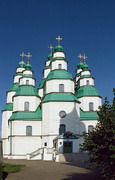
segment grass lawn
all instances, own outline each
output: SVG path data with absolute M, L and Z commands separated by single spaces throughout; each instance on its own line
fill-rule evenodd
M 9 173 L 7 174 L 12 173 L 14 173 L 19 172 L 22 168 L 23 167 L 25 166 L 23 165 L 17 165 L 4 163 L 3 162 L 2 171 Z

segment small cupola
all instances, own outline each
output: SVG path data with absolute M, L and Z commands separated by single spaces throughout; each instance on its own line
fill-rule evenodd
M 23 53 L 19 55 L 23 58 L 22 59 L 19 63 L 19 68 L 25 68 L 24 56 L 25 56 L 24 52 L 21 52 Z
M 29 52 L 26 56 L 28 59 L 27 64 L 26 62 L 25 69 L 27 70 L 31 70 L 32 67 L 30 63 L 30 57 L 32 57 L 32 54 L 31 56 Z
M 86 63 L 87 56 L 84 55 L 86 54 L 83 55 L 84 63 L 82 67 L 83 71 L 85 71 L 89 70 L 89 67 Z
M 63 47 L 60 45 L 60 41 L 63 39 L 59 36 L 55 39 L 58 41 L 58 44 L 55 48 L 55 52 L 62 52 L 63 51 Z

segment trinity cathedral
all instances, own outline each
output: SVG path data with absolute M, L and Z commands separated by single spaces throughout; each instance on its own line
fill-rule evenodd
M 57 39 L 58 44 L 52 52 L 52 46 L 50 46 L 50 53 L 47 58 L 43 72 L 43 77 L 37 88 L 35 86 L 35 80 L 30 62 L 31 57 L 30 53 L 27 54 L 21 53 L 22 59 L 17 68 L 14 77 L 13 83 L 7 92 L 7 97 L 6 104 L 2 112 L 2 130 L 3 152 L 5 158 L 14 159 L 29 159 L 33 160 L 35 159 L 52 160 L 59 161 L 59 154 L 68 153 L 77 153 L 80 149 L 79 145 L 83 143 L 83 132 L 87 132 L 92 130 L 96 126 L 98 118 L 97 110 L 101 104 L 101 97 L 98 91 L 94 85 L 94 79 L 91 74 L 89 67 L 86 62 L 86 56 L 79 54 L 79 62 L 76 69 L 74 79 L 71 74 L 67 69 L 68 61 L 67 62 L 63 48 L 60 44 L 60 42 L 62 39 L 59 35 Z M 28 60 L 25 64 L 24 57 L 27 57 Z

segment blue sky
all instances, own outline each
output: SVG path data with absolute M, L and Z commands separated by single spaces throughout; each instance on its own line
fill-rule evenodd
M 115 85 L 115 80 L 114 82 L 115 74 L 115 0 L 46 0 L 6 0 L 2 1 L 2 0 L 0 2 L 0 61 L 1 65 L 0 76 L 1 87 L 0 100 L 0 110 L 2 110 L 5 104 L 6 100 L 6 92 L 13 83 L 13 76 L 20 60 L 21 60 L 20 55 L 22 51 L 26 53 L 30 52 L 32 55 L 31 64 L 34 71 L 34 76 L 37 80 L 36 83 L 36 87 L 37 87 L 42 77 L 42 71 L 44 67 L 44 63 L 47 58 L 49 51 L 48 47 L 51 43 L 55 46 L 57 45 L 56 38 L 59 34 L 63 39 L 61 43 L 66 53 L 66 57 L 69 62 L 68 66 L 68 70 L 72 73 L 74 78 L 76 68 L 78 61 L 77 57 L 80 53 L 84 54 L 85 53 L 88 57 L 87 62 L 89 66 L 92 71 L 92 74 L 95 78 L 95 85 L 99 90 L 100 94 L 103 98 L 107 96 L 111 103 L 113 97 L 112 90 Z

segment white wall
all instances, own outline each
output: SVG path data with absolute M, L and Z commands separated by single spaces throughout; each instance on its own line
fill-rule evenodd
M 56 52 L 53 54 L 53 58 L 60 57 L 61 57 L 65 58 L 65 54 L 62 52 Z
M 16 69 L 16 72 L 22 72 L 26 69 L 24 68 L 22 68 L 20 67 Z
M 21 75 L 15 75 L 14 78 L 14 83 L 19 83 L 19 79 L 23 76 Z
M 44 72 L 44 78 L 46 78 L 50 72 L 52 70 L 48 69 L 45 69 Z
M 12 103 L 13 101 L 13 96 L 14 96 L 16 92 L 15 91 L 11 91 L 7 93 L 7 103 Z
M 81 73 L 82 77 L 84 75 L 90 75 L 91 74 L 90 71 L 82 71 Z
M 32 71 L 28 70 L 25 70 L 23 73 L 23 75 L 32 75 Z
M 46 66 L 49 66 L 51 61 L 52 60 L 47 60 L 46 62 Z
M 2 138 L 8 138 L 9 134 L 9 132 L 8 121 L 12 114 L 12 111 L 3 111 L 2 116 Z
M 12 121 L 12 135 L 15 136 L 19 135 L 18 136 L 20 135 L 21 137 L 21 135 L 26 136 L 26 126 L 32 126 L 32 136 L 40 136 L 41 134 L 41 121 L 37 121 L 31 120 L 32 121 L 26 120 L 28 121 L 22 120 L 14 120 L 16 121 Z
M 57 61 L 52 61 L 51 64 L 51 70 L 59 69 L 58 65 L 61 64 L 62 66 L 61 70 L 62 69 L 68 70 L 67 69 L 67 62 L 64 61 L 66 60 L 55 60 Z
M 41 97 L 43 97 L 43 88 L 39 89 L 38 90 L 38 95 Z
M 80 103 L 81 102 L 80 106 L 83 111 L 89 111 L 89 103 L 92 102 L 94 103 L 94 111 L 98 110 L 99 108 L 97 107 L 101 106 L 102 102 L 101 104 L 101 98 L 99 97 L 81 97 L 83 98 L 79 98 Z
M 53 141 L 55 138 L 56 137 L 59 135 L 57 134 L 53 135 L 49 135 L 45 136 L 45 135 L 42 136 L 42 140 L 41 147 L 43 147 L 44 149 L 44 147 L 48 148 L 52 148 L 53 146 Z M 46 143 L 47 143 L 47 146 L 43 145 Z
M 27 78 L 22 77 L 20 80 L 20 85 L 26 85 L 26 80 L 29 80 L 29 85 L 31 85 L 35 86 L 35 80 L 33 78 L 29 78 L 25 77 Z
M 84 131 L 87 132 L 88 132 L 88 126 L 91 125 L 95 127 L 98 121 L 96 120 L 82 120 L 80 123 L 80 133 L 81 135 Z
M 68 80 L 65 79 L 61 80 L 62 79 L 54 79 L 46 81 L 46 94 L 52 92 L 59 92 L 59 84 L 64 84 L 64 92 L 69 92 L 74 93 L 74 82 L 71 80 L 66 79 Z
M 3 140 L 2 139 L 3 147 L 3 157 L 8 157 L 10 151 L 9 150 L 9 142 L 8 138 Z
M 3 152 L 4 156 L 9 154 L 10 151 L 9 146 L 9 142 L 8 137 L 10 134 L 9 129 L 9 125 L 8 121 L 12 113 L 12 111 L 3 111 L 2 116 L 2 134 L 3 148 Z
M 77 133 L 79 133 L 79 111 L 78 109 L 79 105 L 73 102 L 51 102 L 47 103 L 43 103 L 42 106 L 42 134 L 45 135 L 55 135 L 59 134 L 59 128 L 60 124 L 65 124 L 66 126 L 66 131 L 70 131 L 76 134 Z M 65 118 L 61 118 L 59 115 L 59 112 L 62 111 L 63 109 L 66 113 L 67 114 Z
M 92 78 L 82 78 L 84 79 L 80 79 L 80 86 L 82 86 L 87 85 L 86 81 L 89 80 L 89 85 L 95 86 L 94 85 L 94 79 Z
M 29 137 L 31 136 L 26 137 L 28 136 L 24 137 L 23 136 L 21 137 L 12 137 L 12 154 L 15 155 L 19 156 L 21 155 L 25 155 L 31 153 L 35 151 L 39 148 L 41 147 L 41 137 L 31 137 L 33 136 Z
M 14 100 L 13 111 L 24 111 L 24 102 L 27 102 L 25 101 L 29 102 L 29 111 L 35 111 L 40 103 L 40 98 L 35 96 L 18 96 L 14 97 Z

